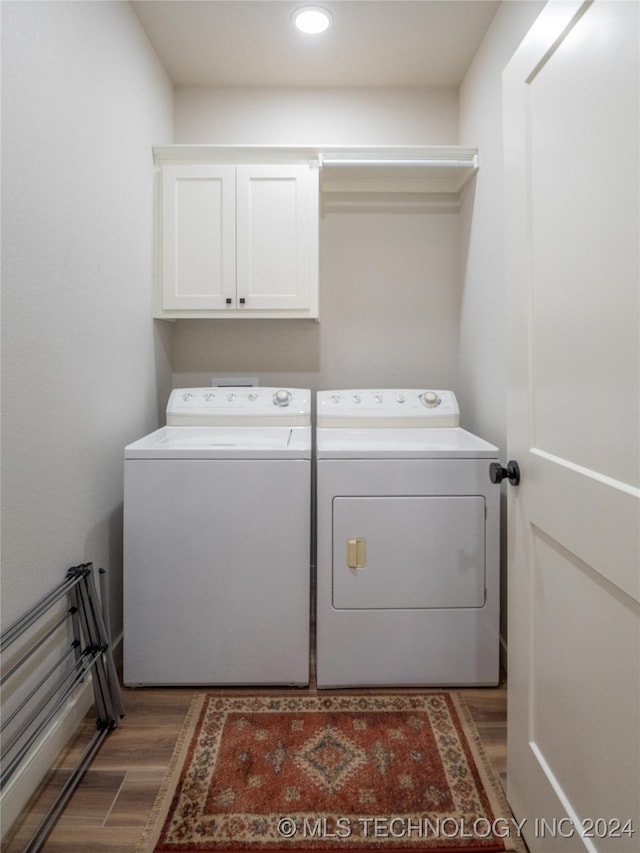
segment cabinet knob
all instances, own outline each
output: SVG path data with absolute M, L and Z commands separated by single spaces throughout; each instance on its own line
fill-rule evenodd
M 227 305 L 231 305 L 232 303 L 232 299 L 230 298 L 226 298 L 226 300 L 225 300 Z
M 246 298 L 242 297 L 239 299 L 239 303 L 242 305 L 244 305 L 246 300 L 244 299 Z

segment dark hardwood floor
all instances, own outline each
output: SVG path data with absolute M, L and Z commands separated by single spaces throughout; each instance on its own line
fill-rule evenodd
M 194 694 L 204 692 L 232 695 L 239 692 L 283 694 L 284 690 L 159 688 L 123 689 L 123 698 L 126 714 L 115 730 L 109 734 L 42 849 L 48 853 L 100 853 L 104 851 L 132 853 L 140 839 Z M 68 774 L 95 727 L 95 716 L 90 714 L 20 818 L 2 844 L 3 853 L 20 853 Z M 504 787 L 506 775 L 506 684 L 504 680 L 497 688 L 461 689 L 482 741 L 486 752 Z M 347 691 L 362 693 L 392 693 L 421 692 L 414 690 L 390 689 Z M 304 690 L 313 693 L 319 692 L 312 686 Z

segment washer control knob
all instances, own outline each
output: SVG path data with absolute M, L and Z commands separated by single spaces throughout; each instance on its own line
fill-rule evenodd
M 275 405 L 279 406 L 284 407 L 288 406 L 291 400 L 292 396 L 291 392 L 284 389 L 276 391 L 273 398 Z
M 383 402 L 383 395 L 381 394 L 376 394 L 375 397 L 376 402 L 380 404 L 384 403 Z
M 232 392 L 227 395 L 227 401 L 231 402 L 235 401 L 237 396 L 236 394 Z
M 184 401 L 186 402 L 193 398 L 193 394 L 189 393 L 186 393 L 182 395 L 183 402 Z
M 205 401 L 210 402 L 214 399 L 215 399 L 215 394 L 211 392 L 209 392 L 204 396 Z
M 401 404 L 405 403 L 406 401 L 406 399 L 404 395 L 402 394 L 398 394 L 396 398 L 397 402 Z
M 254 392 L 250 392 L 248 395 L 248 397 L 249 401 L 253 402 L 258 398 L 258 394 Z
M 341 400 L 341 398 L 339 394 L 335 394 L 331 395 L 331 400 L 334 404 L 338 404 Z
M 441 402 L 441 400 L 435 392 L 431 391 L 427 391 L 422 394 L 421 398 L 423 402 L 427 407 L 432 408 L 438 406 Z
M 358 394 L 354 394 L 353 397 L 353 401 L 357 404 L 361 403 L 362 401 L 362 396 Z

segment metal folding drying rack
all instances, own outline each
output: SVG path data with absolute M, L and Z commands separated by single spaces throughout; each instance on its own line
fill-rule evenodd
M 46 651 L 46 643 L 66 625 L 71 639 L 70 645 L 62 648 L 62 655 L 42 675 L 38 672 L 34 686 L 29 685 L 27 696 L 3 719 L 0 730 L 3 734 L 1 752 L 0 791 L 23 764 L 42 735 L 55 719 L 79 685 L 91 675 L 95 708 L 97 713 L 96 730 L 56 799 L 24 849 L 24 853 L 34 853 L 41 848 L 108 733 L 116 726 L 124 711 L 107 629 L 95 586 L 92 563 L 85 563 L 68 570 L 64 581 L 0 635 L 0 654 L 4 652 L 47 614 L 54 620 L 53 625 L 45 624 L 34 639 L 25 642 L 26 649 L 0 678 L 0 687 L 17 676 L 25 682 L 29 668 L 25 666 L 40 649 Z M 70 603 L 69 609 L 59 617 L 48 612 L 67 595 Z M 106 590 L 102 587 L 102 599 L 106 604 Z M 101 568 L 101 582 L 105 574 Z M 10 730 L 5 739 L 4 730 Z

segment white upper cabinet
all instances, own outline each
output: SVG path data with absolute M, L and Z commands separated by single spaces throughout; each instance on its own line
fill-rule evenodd
M 205 317 L 270 317 L 317 318 L 318 311 L 318 167 L 312 163 L 227 164 L 199 162 L 166 162 L 161 164 L 159 182 L 158 264 L 159 292 L 155 316 L 167 319 Z
M 236 272 L 238 305 L 250 310 L 292 312 L 301 312 L 306 316 L 317 316 L 318 216 L 318 172 L 307 165 L 248 165 L 236 169 L 236 237 L 237 257 Z
M 161 282 L 161 311 L 164 316 L 169 312 L 198 312 L 225 309 L 226 305 L 236 306 L 236 171 L 234 167 L 197 164 L 166 165 L 161 172 L 160 276 Z
M 478 169 L 477 150 L 452 146 L 364 147 L 176 146 L 155 147 L 154 155 L 158 173 L 157 196 L 157 284 L 154 317 L 165 319 L 194 318 L 318 318 L 318 256 L 320 195 L 324 212 L 355 204 L 359 209 L 373 199 L 376 205 L 397 203 L 458 210 L 465 190 Z

